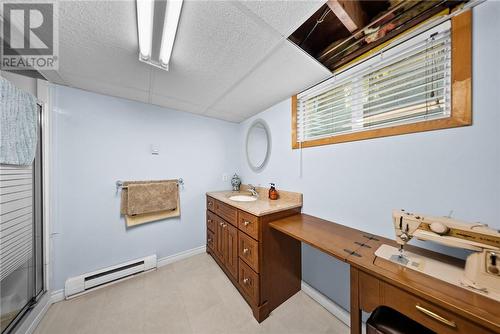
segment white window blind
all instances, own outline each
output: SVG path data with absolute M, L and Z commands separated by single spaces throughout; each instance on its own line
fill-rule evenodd
M 447 21 L 433 28 L 365 61 L 298 95 L 297 112 L 297 127 L 298 141 L 300 142 L 367 130 L 449 117 L 451 108 L 451 55 L 450 22 Z

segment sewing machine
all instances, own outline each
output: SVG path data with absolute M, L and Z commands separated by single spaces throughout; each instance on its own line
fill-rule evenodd
M 394 210 L 393 215 L 393 222 L 396 235 L 396 241 L 400 246 L 399 250 L 387 245 L 382 245 L 374 254 L 409 268 L 420 271 L 453 284 L 460 285 L 500 301 L 500 232 L 478 223 L 472 224 L 460 221 L 447 217 L 434 217 L 414 214 L 401 210 Z M 466 259 L 465 268 L 458 268 L 448 264 L 442 263 L 437 260 L 424 257 L 404 250 L 404 245 L 413 238 L 426 241 L 433 241 L 448 246 L 473 251 Z

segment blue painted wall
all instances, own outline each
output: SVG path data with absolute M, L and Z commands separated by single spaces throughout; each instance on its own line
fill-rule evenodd
M 242 149 L 244 145 L 244 135 L 250 123 L 256 118 L 265 119 L 271 129 L 273 145 L 271 157 L 265 170 L 258 174 L 249 170 L 243 153 L 240 165 L 244 182 L 266 186 L 271 182 L 275 182 L 279 188 L 302 192 L 304 196 L 303 212 L 387 237 L 393 238 L 391 210 L 401 208 L 434 215 L 448 215 L 453 209 L 453 216 L 470 222 L 480 221 L 500 229 L 498 218 L 500 214 L 500 133 L 498 129 L 500 122 L 500 73 L 498 69 L 500 18 L 500 2 L 488 1 L 475 8 L 473 14 L 473 126 L 310 148 L 299 150 L 291 150 L 291 101 L 287 100 L 277 104 L 243 123 L 240 138 Z M 308 246 L 303 246 L 303 279 L 348 310 L 349 305 L 348 266 Z M 462 254 L 448 249 L 441 249 L 449 253 Z M 437 247 L 426 242 L 423 247 Z
M 233 139 L 237 137 L 238 125 L 191 114 L 55 85 L 53 89 L 54 111 L 52 116 L 53 136 L 53 202 L 54 218 L 52 226 L 53 290 L 63 289 L 66 278 L 132 259 L 156 253 L 159 258 L 205 245 L 205 191 L 229 188 L 229 182 L 222 182 L 222 173 L 232 174 L 238 167 L 238 148 Z M 127 229 L 124 220 L 119 213 L 120 198 L 115 189 L 115 180 L 143 180 L 177 178 L 184 178 L 185 186 L 181 193 L 181 217 L 147 224 Z M 158 157 L 150 154 L 150 144 L 155 144 L 160 151 Z

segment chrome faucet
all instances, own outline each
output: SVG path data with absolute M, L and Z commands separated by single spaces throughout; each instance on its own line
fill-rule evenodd
M 257 190 L 256 192 L 256 187 L 251 184 L 248 184 L 248 191 L 251 192 L 252 196 L 258 197 L 259 196 Z

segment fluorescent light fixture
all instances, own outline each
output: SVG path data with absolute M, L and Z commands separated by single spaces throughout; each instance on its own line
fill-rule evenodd
M 154 10 L 154 0 L 137 0 L 137 10 L 138 30 L 140 57 L 141 60 L 146 61 L 151 59 L 152 47 L 153 24 Z
M 172 52 L 180 16 L 180 13 L 182 8 L 183 0 L 168 0 L 166 6 L 166 10 L 163 28 L 162 38 L 159 58 L 161 66 L 168 68 Z
M 175 39 L 178 24 L 183 3 L 183 0 L 170 0 L 162 1 L 156 9 L 158 14 L 158 10 L 165 8 L 164 16 L 157 15 L 157 18 L 163 18 L 163 22 L 156 22 L 157 25 L 163 23 L 163 26 L 158 26 L 156 31 L 162 31 L 161 42 L 158 56 L 156 53 L 159 48 L 155 48 L 155 57 L 152 55 L 153 45 L 154 22 L 155 10 L 155 0 L 136 0 L 137 8 L 138 31 L 139 41 L 139 60 L 168 71 L 169 64 Z M 155 44 L 158 37 L 155 33 Z M 164 3 L 165 7 L 162 6 Z

